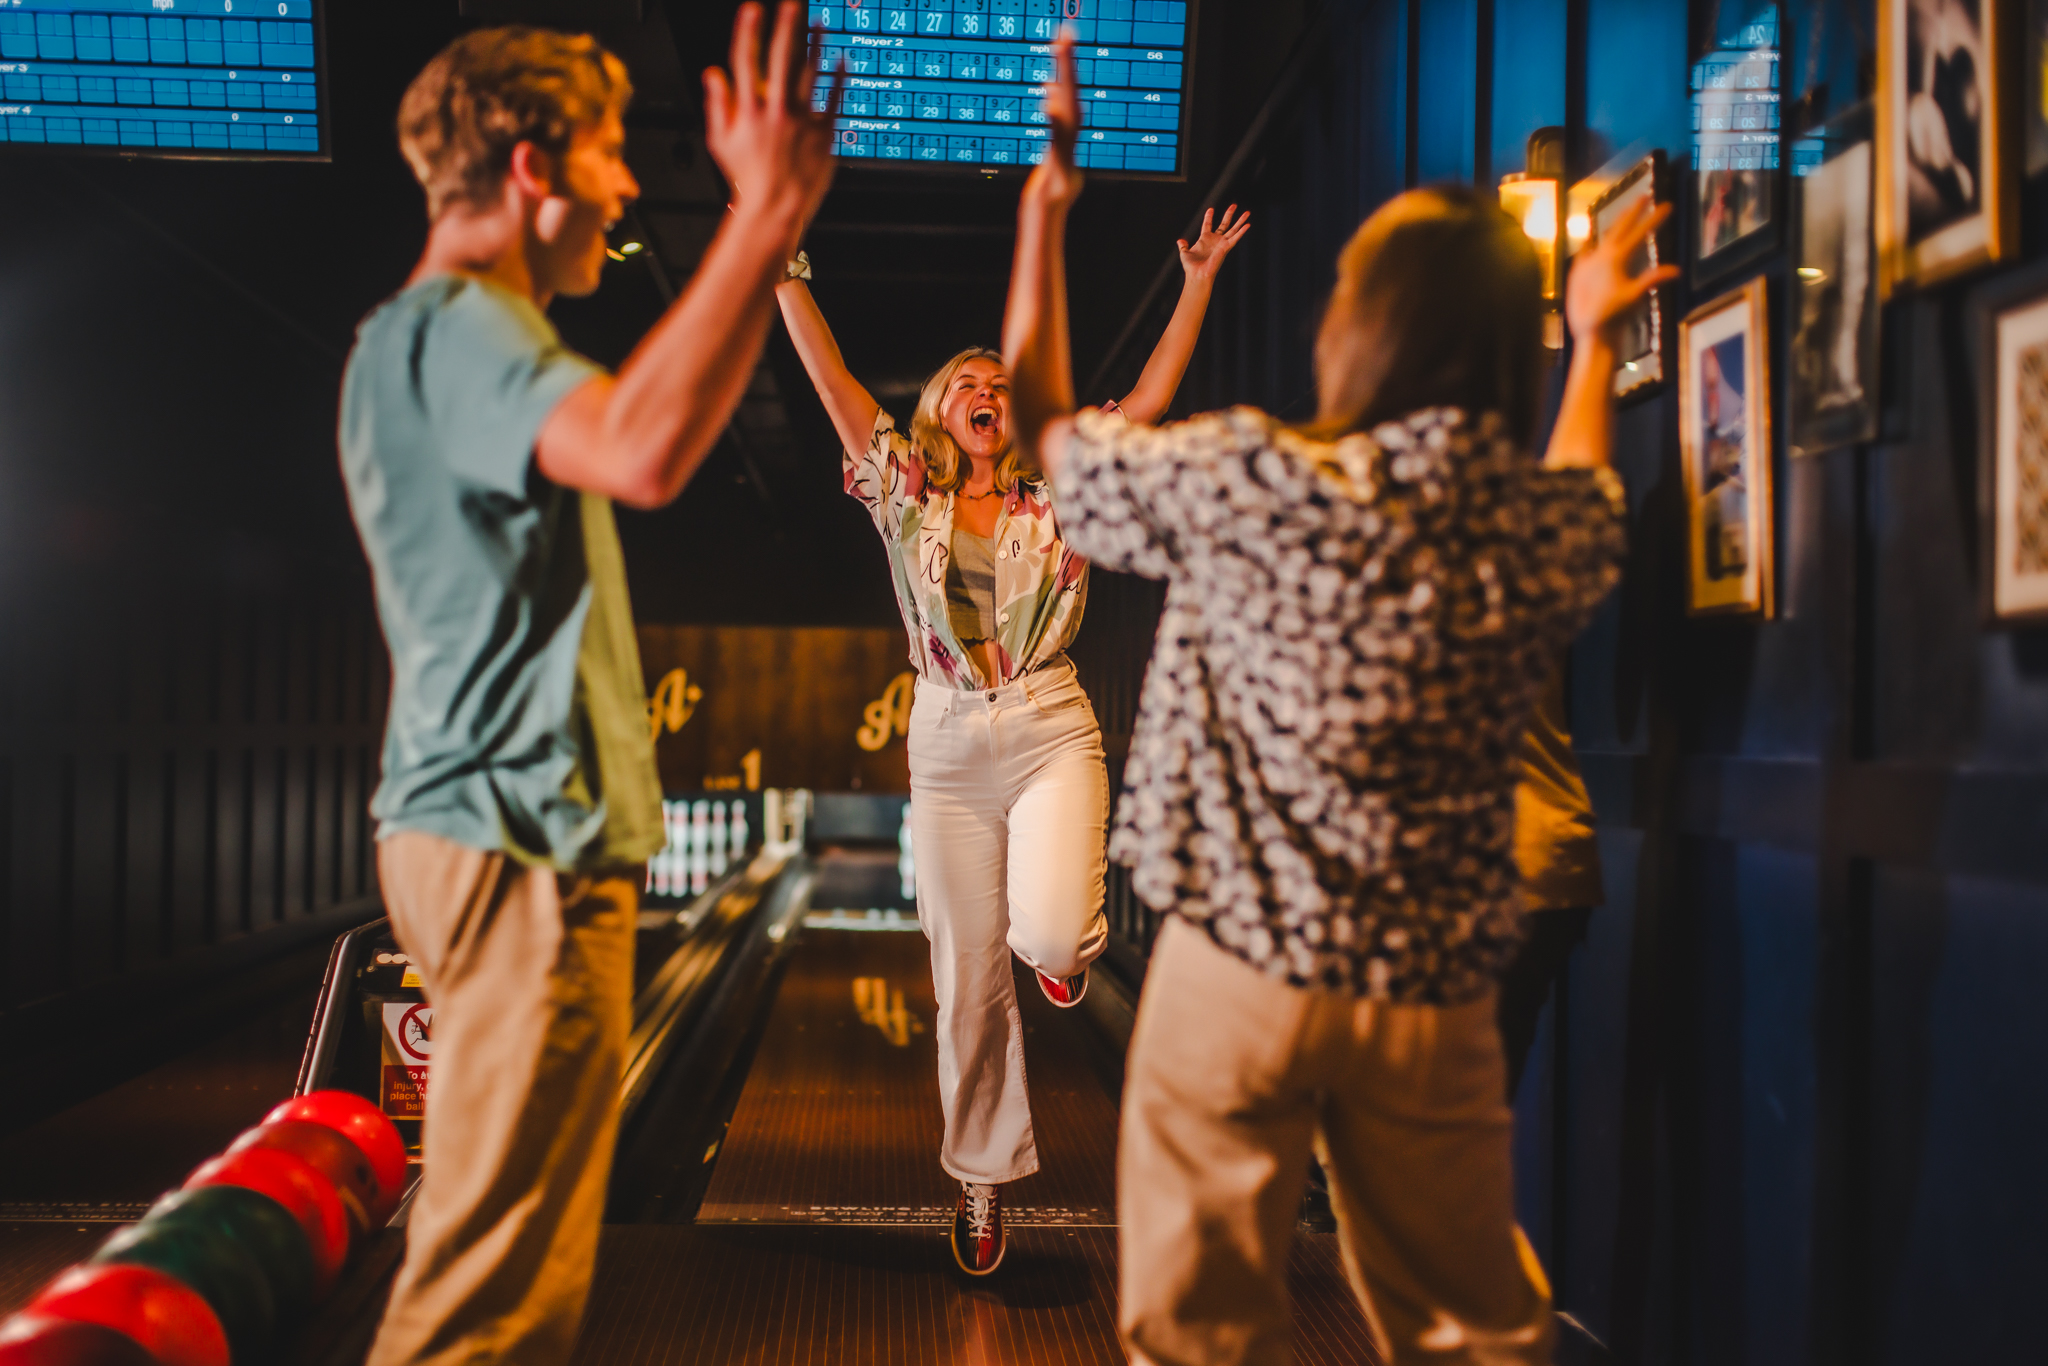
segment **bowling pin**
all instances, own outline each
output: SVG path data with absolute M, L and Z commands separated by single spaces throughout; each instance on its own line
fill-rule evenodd
M 724 876 L 727 865 L 726 804 L 722 801 L 712 803 L 710 837 L 710 875 L 715 878 Z
M 709 802 L 700 798 L 691 806 L 690 825 L 689 885 L 692 894 L 702 894 L 708 883 Z
M 662 852 L 666 895 L 682 896 L 686 886 L 683 861 L 686 838 L 686 822 L 687 804 L 682 802 L 666 803 L 666 824 L 667 842 Z
M 746 803 L 742 800 L 734 804 L 729 828 L 731 859 L 736 862 L 742 861 L 749 846 L 749 834 Z

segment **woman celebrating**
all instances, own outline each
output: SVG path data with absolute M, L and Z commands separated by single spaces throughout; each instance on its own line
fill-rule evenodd
M 907 438 L 849 370 L 795 262 L 778 298 L 793 340 L 843 444 L 845 489 L 867 506 L 889 549 L 895 587 L 919 677 L 908 739 L 920 921 L 931 942 L 940 1087 L 945 1129 L 940 1165 L 962 1185 L 950 1242 L 960 1268 L 977 1277 L 995 1271 L 1005 1249 L 1000 1187 L 1038 1170 L 1010 954 L 1023 960 L 1055 1006 L 1078 1004 L 1108 933 L 1102 910 L 1108 789 L 1100 730 L 1065 650 L 1081 623 L 1087 564 L 1064 545 L 1052 498 L 1011 442 L 1007 375 L 998 352 L 971 347 L 946 362 L 922 387 Z M 1162 417 L 1189 361 L 1218 267 L 1249 226 L 1233 205 L 1217 224 L 1208 213 L 1195 243 L 1178 243 L 1187 281 L 1172 320 L 1131 394 L 1109 408 L 1140 424 Z
M 1319 419 L 1303 431 L 1245 407 L 1154 430 L 1119 429 L 1073 409 L 1062 264 L 1065 211 L 1081 188 L 1071 153 L 1078 118 L 1070 37 L 1047 103 L 1054 144 L 1024 190 L 1006 335 L 1020 445 L 1043 460 L 1075 547 L 1106 565 L 1167 580 L 1166 610 L 1145 684 L 1113 849 L 1145 903 L 1169 915 L 1154 948 L 1127 1061 L 1119 1142 L 1120 1320 L 1134 1361 L 1206 1366 L 1287 1360 L 1286 1255 L 1312 1144 L 1330 1180 L 1348 1274 L 1363 1296 L 1381 1358 L 1392 1363 L 1549 1363 L 1553 1320 L 1544 1275 L 1515 1223 L 1495 981 L 1523 932 L 1511 849 L 1520 738 L 1552 662 L 1617 578 L 1624 546 L 1620 484 L 1609 468 L 1617 326 L 1671 268 L 1632 274 L 1628 262 L 1668 209 L 1627 214 L 1573 265 L 1564 309 L 1575 348 L 1546 457 L 1533 456 L 1543 364 L 1541 274 L 1529 241 L 1489 195 L 1462 185 L 1410 191 L 1375 212 L 1344 247 L 1314 353 Z

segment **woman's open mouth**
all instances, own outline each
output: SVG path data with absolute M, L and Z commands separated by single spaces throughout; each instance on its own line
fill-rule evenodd
M 977 434 L 991 438 L 999 433 L 1001 425 L 1000 411 L 992 406 L 981 406 L 970 410 L 970 425 Z

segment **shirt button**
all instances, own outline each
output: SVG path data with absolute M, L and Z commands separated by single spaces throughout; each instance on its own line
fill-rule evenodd
M 995 691 L 991 691 L 986 694 L 986 700 L 991 703 L 997 702 L 997 694 Z
M 998 615 L 998 624 L 1006 624 L 1010 618 L 1009 613 L 1003 612 Z
M 1003 548 L 998 551 L 997 557 L 999 560 L 1007 558 L 1007 548 Z

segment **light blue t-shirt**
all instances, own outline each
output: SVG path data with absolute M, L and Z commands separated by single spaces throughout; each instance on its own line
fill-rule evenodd
M 371 568 L 394 675 L 380 786 L 371 805 L 380 837 L 410 829 L 564 870 L 637 863 L 662 845 L 660 797 L 621 554 L 610 501 L 552 484 L 536 467 L 533 448 L 541 425 L 567 394 L 602 369 L 564 346 L 549 320 L 529 299 L 474 277 L 446 274 L 409 287 L 364 319 L 345 372 L 340 417 L 341 464 L 352 510 Z

